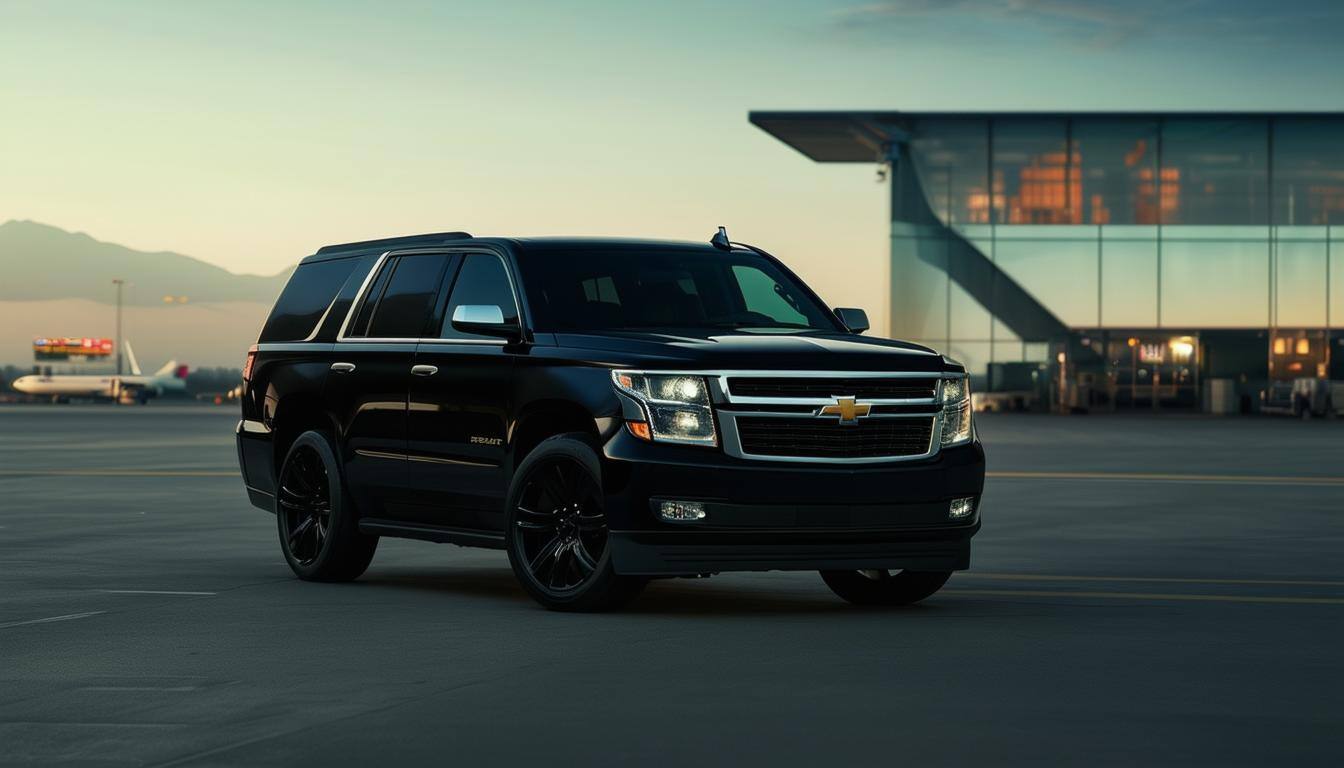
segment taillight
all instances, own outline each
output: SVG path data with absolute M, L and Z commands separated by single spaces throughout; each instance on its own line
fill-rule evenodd
M 250 382 L 257 353 L 257 346 L 254 345 L 249 348 L 243 369 L 242 377 L 245 382 Z

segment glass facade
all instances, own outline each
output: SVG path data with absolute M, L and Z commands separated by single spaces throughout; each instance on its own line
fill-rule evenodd
M 1261 339 L 1264 360 L 1282 329 L 1330 337 L 1330 329 L 1344 319 L 1344 116 L 980 116 L 905 117 L 893 175 L 892 238 L 892 336 L 923 342 L 962 360 L 980 378 L 994 362 L 1056 362 L 1057 355 L 1075 356 L 1070 344 L 1096 337 L 1096 357 L 1121 360 L 1130 382 L 1155 374 L 1139 353 L 1159 339 L 1193 339 L 1193 360 L 1201 360 L 1200 348 L 1221 339 Z

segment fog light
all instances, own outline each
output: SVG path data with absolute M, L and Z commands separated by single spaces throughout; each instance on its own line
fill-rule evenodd
M 662 501 L 659 506 L 659 515 L 663 520 L 671 522 L 683 522 L 703 520 L 706 516 L 703 503 L 687 501 Z
M 949 509 L 949 518 L 956 519 L 968 517 L 974 512 L 975 506 L 975 497 L 968 497 L 952 500 Z

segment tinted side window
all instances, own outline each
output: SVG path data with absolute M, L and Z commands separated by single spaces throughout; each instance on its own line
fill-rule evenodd
M 385 291 L 375 310 L 367 335 L 371 338 L 420 338 L 423 334 L 446 267 L 450 257 L 446 254 L 425 254 L 396 257 L 396 263 Z
M 444 317 L 440 338 L 482 338 L 472 334 L 466 334 L 454 329 L 451 322 L 454 310 L 460 305 L 494 305 L 501 309 L 506 322 L 518 323 L 518 310 L 509 279 L 503 263 L 499 257 L 488 254 L 467 254 L 464 259 L 453 286 Z
M 260 335 L 260 342 L 300 341 L 308 337 L 360 261 L 352 258 L 304 264 L 298 267 L 281 293 Z

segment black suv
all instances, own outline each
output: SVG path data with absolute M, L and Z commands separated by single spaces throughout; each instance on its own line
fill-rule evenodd
M 455 232 L 329 246 L 301 261 L 247 357 L 237 447 L 251 503 L 276 514 L 283 555 L 300 579 L 353 580 L 367 568 L 382 535 L 506 550 L 515 575 L 530 594 L 549 609 L 598 609 L 626 603 L 653 577 L 696 576 L 739 570 L 816 570 L 838 595 L 857 604 L 905 604 L 928 597 L 969 562 L 969 541 L 978 528 L 985 459 L 973 425 L 965 368 L 917 344 L 861 337 L 869 325 L 862 310 L 830 309 L 782 263 L 758 248 L 731 243 L 722 229 L 709 243 L 587 239 L 478 238 Z

